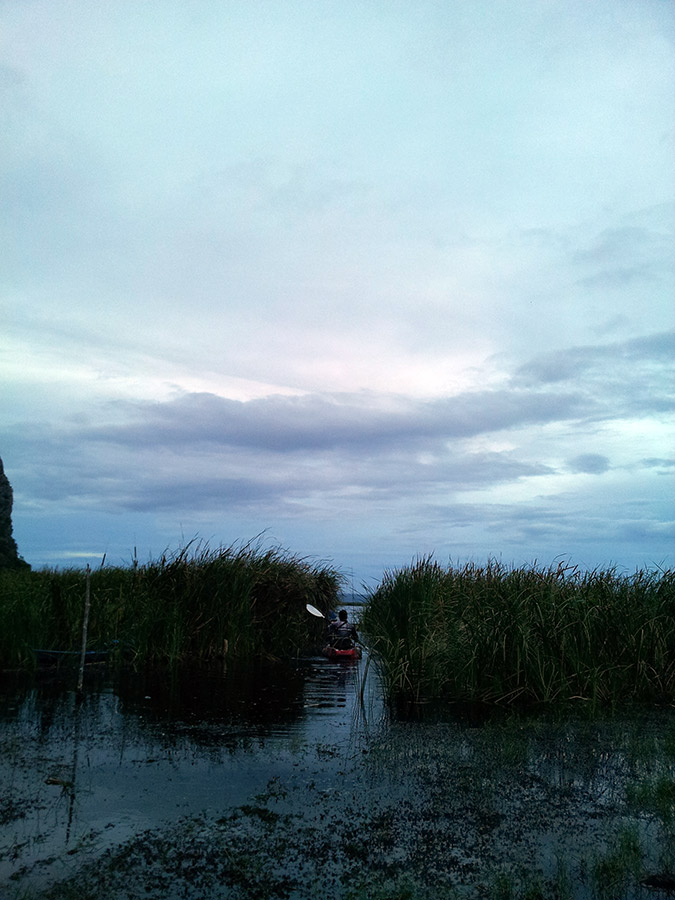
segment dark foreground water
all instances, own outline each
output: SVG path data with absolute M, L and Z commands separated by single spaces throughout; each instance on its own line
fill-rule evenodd
M 668 896 L 660 889 L 675 870 L 675 710 L 654 710 L 598 720 L 583 716 L 565 719 L 500 717 L 486 721 L 455 714 L 442 721 L 393 722 L 385 712 L 374 665 L 363 683 L 366 660 L 346 665 L 313 657 L 275 664 L 169 673 L 110 673 L 91 667 L 81 699 L 73 691 L 77 673 L 50 671 L 20 681 L 4 676 L 0 703 L 0 898 L 180 898 L 389 898 L 635 898 Z

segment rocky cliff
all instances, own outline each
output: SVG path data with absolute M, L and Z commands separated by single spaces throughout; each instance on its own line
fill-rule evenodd
M 16 543 L 13 537 L 12 520 L 13 493 L 10 483 L 5 474 L 2 461 L 0 458 L 0 568 L 15 568 L 26 567 L 27 563 L 19 557 Z

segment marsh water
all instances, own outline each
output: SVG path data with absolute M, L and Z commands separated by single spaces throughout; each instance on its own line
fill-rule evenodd
M 8 685 L 0 698 L 2 808 L 0 854 L 0 884 L 25 879 L 33 883 L 48 883 L 81 848 L 97 849 L 124 841 L 144 829 L 207 809 L 222 811 L 245 802 L 309 763 L 312 777 L 325 777 L 329 785 L 342 757 L 351 753 L 360 728 L 366 727 L 366 709 L 376 717 L 371 689 L 361 702 L 359 683 L 362 663 L 333 663 L 319 656 L 277 663 L 141 673 L 130 670 L 111 675 L 93 666 L 88 670 L 83 695 L 75 693 L 76 671 L 63 666 Z
M 109 672 L 93 665 L 87 672 L 83 694 L 76 694 L 74 669 L 48 670 L 21 678 L 4 677 L 0 699 L 0 897 L 76 896 L 91 897 L 402 897 L 403 884 L 417 885 L 419 896 L 495 897 L 496 885 L 525 888 L 534 879 L 564 880 L 575 898 L 602 896 L 601 883 L 615 870 L 624 872 L 625 891 L 610 896 L 643 897 L 641 879 L 673 867 L 673 785 L 675 781 L 675 723 L 672 709 L 602 719 L 480 718 L 457 714 L 418 722 L 393 721 L 383 701 L 376 668 L 365 659 L 349 664 L 310 656 L 282 662 L 166 672 Z

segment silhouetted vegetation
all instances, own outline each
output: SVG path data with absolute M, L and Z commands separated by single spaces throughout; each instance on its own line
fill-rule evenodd
M 136 560 L 128 567 L 103 566 L 90 574 L 91 608 L 88 630 L 88 647 L 106 650 L 137 662 L 171 662 L 260 655 L 275 656 L 291 653 L 318 637 L 324 625 L 306 613 L 305 604 L 309 602 L 324 611 L 336 604 L 342 579 L 335 569 L 312 563 L 279 550 L 263 550 L 250 544 L 210 550 L 207 545 L 193 544 L 141 566 Z M 0 667 L 30 665 L 35 661 L 34 649 L 78 650 L 80 646 L 86 573 L 81 569 L 29 571 L 17 570 L 0 571 Z
M 675 697 L 675 572 L 671 570 L 619 575 L 615 570 L 583 572 L 574 567 L 508 569 L 497 562 L 446 569 L 428 556 L 409 566 L 386 574 L 380 586 L 368 597 L 361 624 L 378 659 L 392 700 L 408 706 L 431 700 L 503 703 L 551 703 L 575 699 L 600 706 L 622 700 L 672 702 Z

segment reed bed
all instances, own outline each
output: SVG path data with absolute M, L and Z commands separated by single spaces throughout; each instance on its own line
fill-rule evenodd
M 343 578 L 330 566 L 318 565 L 278 549 L 265 550 L 251 544 L 211 550 L 207 545 L 192 543 L 173 553 L 165 553 L 159 560 L 140 565 L 135 559 L 129 567 L 104 566 L 90 573 L 91 609 L 88 630 L 88 648 L 110 650 L 112 654 L 141 663 L 211 660 L 226 657 L 244 658 L 259 655 L 272 657 L 286 655 L 316 639 L 322 625 L 306 613 L 305 604 L 309 602 L 325 612 L 336 604 Z M 76 650 L 80 648 L 86 573 L 80 569 L 30 571 L 0 570 L 0 669 L 34 664 L 34 650 Z
M 460 701 L 508 704 L 549 704 L 579 699 L 598 707 L 624 701 L 675 702 L 675 571 L 663 570 L 621 575 L 614 569 L 586 572 L 565 564 L 547 568 L 508 568 L 497 562 L 444 568 L 429 556 L 403 568 L 386 573 L 379 587 L 368 595 L 361 623 L 378 660 L 391 701 L 405 711 L 427 701 Z

